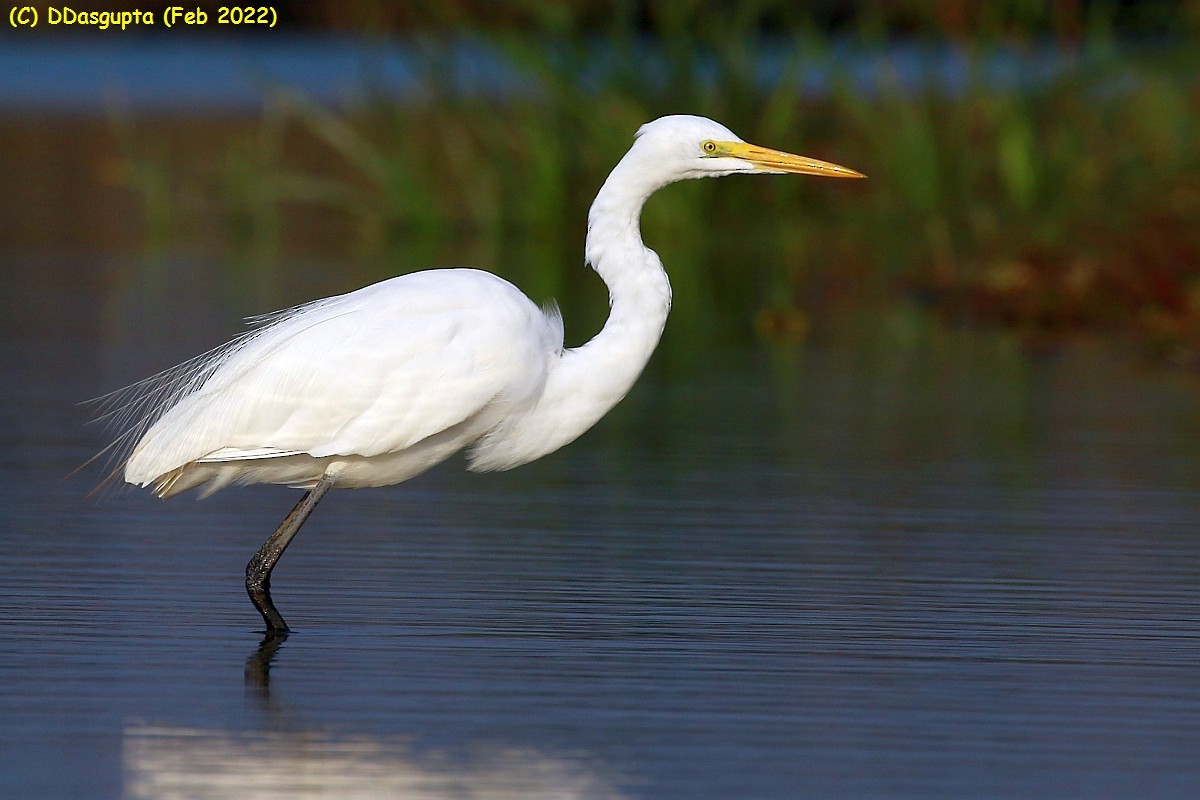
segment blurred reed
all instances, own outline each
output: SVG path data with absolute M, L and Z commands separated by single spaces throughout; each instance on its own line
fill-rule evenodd
M 791 3 L 613 3 L 600 18 L 554 2 L 523 2 L 521 26 L 500 25 L 468 3 L 430 6 L 431 35 L 410 41 L 425 57 L 420 92 L 398 96 L 364 68 L 365 102 L 331 109 L 288 87 L 269 87 L 260 118 L 225 141 L 220 166 L 199 188 L 204 200 L 184 204 L 157 152 L 129 156 L 128 186 L 141 194 L 150 241 L 161 243 L 190 209 L 205 209 L 223 222 L 210 232 L 258 270 L 305 249 L 328 247 L 379 275 L 440 265 L 447 253 L 505 274 L 539 300 L 554 296 L 571 305 L 583 336 L 604 317 L 603 295 L 580 267 L 585 213 L 591 197 L 640 124 L 665 113 L 698 113 L 723 121 L 748 140 L 843 163 L 871 176 L 860 184 L 785 178 L 680 186 L 658 195 L 646 209 L 644 235 L 665 258 L 676 290 L 675 339 L 804 335 L 845 310 L 906 305 L 958 323 L 1002 323 L 1034 343 L 1095 329 L 1131 336 L 1153 353 L 1186 364 L 1200 363 L 1200 46 L 1195 22 L 1156 42 L 1121 41 L 1113 30 L 1117 6 L 1089 3 L 1065 17 L 1051 4 L 982 4 L 964 31 L 946 9 L 955 4 L 907 2 L 910 32 L 900 41 L 875 3 L 833 32 Z M 495 48 L 517 69 L 521 86 L 494 96 L 462 89 L 448 58 L 454 43 L 466 40 Z M 824 64 L 818 83 L 807 69 Z M 1194 3 L 1179 8 L 1200 20 Z

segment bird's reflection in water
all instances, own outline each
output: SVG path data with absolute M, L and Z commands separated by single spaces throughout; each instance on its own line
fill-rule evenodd
M 128 726 L 123 739 L 124 798 L 194 798 L 235 797 L 247 800 L 334 798 L 404 798 L 408 800 L 447 798 L 610 800 L 626 797 L 603 765 L 578 752 L 560 753 L 491 741 L 470 743 L 451 752 L 420 747 L 420 736 L 340 736 L 305 730 L 290 724 L 269 681 L 270 668 L 287 634 L 267 635 L 244 664 L 247 696 L 261 702 L 271 721 L 269 732 L 254 732 L 147 725 Z
M 247 800 L 330 798 L 462 798 L 598 800 L 625 796 L 602 773 L 576 757 L 568 759 L 528 748 L 487 745 L 471 747 L 465 756 L 419 750 L 405 739 L 360 736 L 334 737 L 318 733 L 280 732 L 252 735 L 216 730 L 141 726 L 125 730 L 123 753 L 125 784 L 123 796 L 130 798 L 192 798 L 235 797 Z
M 268 631 L 256 649 L 246 661 L 244 669 L 244 682 L 248 696 L 255 696 L 263 702 L 269 704 L 270 697 L 269 680 L 270 665 L 288 635 L 285 631 Z

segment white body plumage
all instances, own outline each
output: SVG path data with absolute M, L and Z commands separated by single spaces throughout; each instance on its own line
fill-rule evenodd
M 505 440 L 503 422 L 532 413 L 545 393 L 554 362 L 562 357 L 563 331 L 558 315 L 540 310 L 511 284 L 484 271 L 456 269 L 413 273 L 303 306 L 278 318 L 219 355 L 220 364 L 197 389 L 178 400 L 144 434 L 126 462 L 125 479 L 140 486 L 155 483 L 164 497 L 201 484 L 210 492 L 234 482 L 286 484 L 308 488 L 328 472 L 340 487 L 380 486 L 404 481 L 471 443 L 493 437 L 479 451 L 480 469 L 508 468 L 524 461 Z M 555 449 L 549 435 L 519 445 L 525 451 Z

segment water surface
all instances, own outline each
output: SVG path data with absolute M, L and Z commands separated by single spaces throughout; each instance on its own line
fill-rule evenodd
M 657 361 L 626 402 L 595 430 L 560 453 L 512 473 L 469 476 L 454 462 L 399 488 L 331 494 L 276 570 L 274 598 L 297 632 L 261 649 L 260 622 L 241 590 L 241 567 L 297 497 L 286 488 L 256 487 L 162 502 L 137 492 L 85 497 L 103 471 L 63 478 L 105 441 L 74 402 L 219 341 L 235 315 L 203 291 L 181 293 L 184 305 L 167 309 L 95 276 L 104 270 L 87 262 L 6 263 L 0 399 L 0 797 L 527 797 L 660 798 L 1197 796 L 1200 792 L 1200 443 L 1200 404 L 1194 379 L 1153 371 L 1093 343 L 1033 358 L 1000 335 L 903 327 L 871 341 L 836 333 L 792 349 L 753 345 L 668 371 Z

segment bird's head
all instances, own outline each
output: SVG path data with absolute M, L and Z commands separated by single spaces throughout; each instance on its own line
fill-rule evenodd
M 673 115 L 660 118 L 641 126 L 631 152 L 645 168 L 660 172 L 667 182 L 688 178 L 715 177 L 737 173 L 802 174 L 849 178 L 865 178 L 862 173 L 835 164 L 771 149 L 747 143 L 723 125 L 703 117 L 688 115 Z

